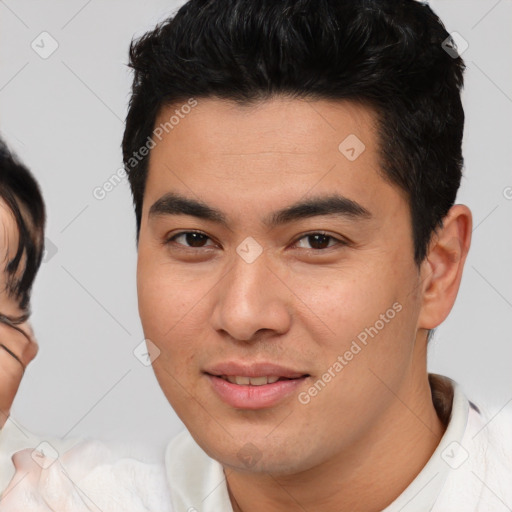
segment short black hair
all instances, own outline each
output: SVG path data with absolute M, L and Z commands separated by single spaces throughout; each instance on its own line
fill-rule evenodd
M 32 286 L 39 268 L 41 264 L 44 252 L 44 233 L 46 221 L 46 212 L 43 198 L 38 183 L 29 171 L 8 148 L 0 137 L 0 196 L 8 206 L 14 218 L 19 233 L 17 250 L 14 256 L 2 270 L 6 272 L 7 294 L 18 301 L 19 306 L 26 314 L 20 320 L 27 319 L 29 305 Z M 2 319 L 7 318 L 1 314 Z
M 408 196 L 413 230 L 414 259 L 418 266 L 424 259 L 432 236 L 455 201 L 463 168 L 462 145 L 464 114 L 460 94 L 463 84 L 464 61 L 456 52 L 444 50 L 454 42 L 436 14 L 426 4 L 411 0 L 190 0 L 171 17 L 137 40 L 131 42 L 128 65 L 135 71 L 122 145 L 124 165 L 128 175 L 135 207 L 138 241 L 149 158 L 134 158 L 151 138 L 157 116 L 162 108 L 191 98 L 218 98 L 248 104 L 280 96 L 303 99 L 351 100 L 372 108 L 376 115 L 379 129 L 379 155 L 382 176 L 405 191 Z

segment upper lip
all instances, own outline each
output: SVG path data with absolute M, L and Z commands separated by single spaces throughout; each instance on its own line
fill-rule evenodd
M 296 370 L 268 362 L 250 363 L 240 363 L 232 361 L 233 362 L 225 362 L 214 365 L 204 370 L 207 373 L 216 376 L 241 376 L 253 378 L 261 377 L 265 376 L 272 377 L 299 378 L 308 375 L 306 372 Z

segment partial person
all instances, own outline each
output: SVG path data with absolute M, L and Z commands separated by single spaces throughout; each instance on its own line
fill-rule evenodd
M 0 265 L 0 511 L 5 512 L 82 511 L 99 510 L 114 512 L 166 512 L 171 511 L 163 464 L 151 463 L 128 456 L 129 450 L 121 446 L 115 448 L 96 441 L 76 439 L 47 439 L 28 430 L 10 415 L 11 407 L 26 368 L 37 354 L 38 346 L 29 318 L 31 290 L 44 255 L 45 206 L 39 186 L 30 172 L 0 140 Z

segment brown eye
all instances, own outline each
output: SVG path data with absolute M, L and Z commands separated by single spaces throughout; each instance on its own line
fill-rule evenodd
M 196 248 L 209 247 L 204 243 L 210 238 L 203 233 L 199 232 L 191 231 L 186 232 L 182 232 L 175 235 L 167 240 L 167 243 L 175 242 L 182 237 L 182 242 L 177 242 L 178 244 L 188 248 Z
M 297 242 L 298 243 L 302 240 L 307 240 L 307 241 L 311 247 L 301 247 L 306 249 L 319 250 L 325 249 L 333 246 L 334 245 L 346 245 L 346 243 L 332 236 L 328 235 L 324 233 L 313 233 L 302 236 Z M 331 241 L 336 243 L 329 245 Z

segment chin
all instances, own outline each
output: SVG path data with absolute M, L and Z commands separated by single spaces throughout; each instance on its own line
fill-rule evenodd
M 272 439 L 268 437 L 269 428 L 249 429 L 241 435 L 231 434 L 232 430 L 226 425 L 226 430 L 221 439 L 215 434 L 219 431 L 210 430 L 206 433 L 201 427 L 195 430 L 188 429 L 200 447 L 212 458 L 216 460 L 225 467 L 238 472 L 257 473 L 270 473 L 274 476 L 295 474 L 310 469 L 320 462 L 319 452 L 314 452 L 315 448 L 309 441 L 304 447 L 306 439 L 298 433 L 295 442 L 291 441 L 292 437 L 287 435 Z

